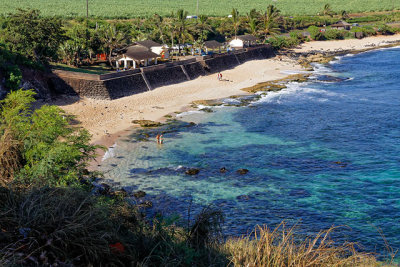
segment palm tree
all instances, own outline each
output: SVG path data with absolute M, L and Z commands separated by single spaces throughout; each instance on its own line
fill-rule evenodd
M 233 26 L 234 27 L 235 35 L 235 40 L 237 36 L 237 32 L 240 25 L 240 20 L 239 11 L 237 9 L 233 8 L 231 13 Z
M 181 52 L 181 44 L 184 44 L 187 39 L 193 39 L 193 37 L 190 33 L 186 23 L 186 18 L 188 14 L 188 12 L 183 10 L 184 9 L 181 9 L 177 11 L 176 18 L 176 31 L 178 42 L 179 48 L 178 46 L 179 55 Z
M 112 53 L 114 49 L 122 46 L 126 41 L 126 37 L 122 32 L 118 31 L 117 31 L 115 26 L 110 25 L 107 27 L 103 28 L 102 34 L 101 38 L 104 44 L 104 46 L 108 51 L 108 57 L 110 66 L 112 66 Z
M 258 24 L 258 20 L 260 16 L 259 12 L 256 11 L 256 9 L 252 9 L 247 15 L 248 23 L 248 27 L 251 33 L 251 34 L 256 35 L 257 33 Z
M 325 26 L 327 25 L 327 21 L 326 17 L 328 16 L 333 17 L 334 13 L 335 14 L 332 10 L 330 4 L 325 4 L 323 9 L 322 12 L 322 13 L 325 18 Z
M 165 38 L 164 40 L 165 32 L 165 25 L 163 17 L 159 15 L 157 13 L 153 15 L 154 25 L 153 33 L 158 34 L 159 34 L 161 40 L 164 45 L 165 42 Z
M 342 21 L 343 20 L 344 20 L 348 18 L 349 18 L 349 16 L 346 10 L 342 10 L 340 13 Z
M 279 10 L 273 5 L 268 5 L 266 10 L 263 16 L 263 32 L 266 40 L 268 36 L 268 35 L 272 35 L 278 33 L 279 31 L 278 23 L 277 22 L 280 17 L 280 10 Z
M 209 32 L 213 32 L 213 28 L 212 27 L 208 22 L 208 16 L 204 15 L 200 15 L 198 18 L 197 25 L 196 23 L 196 28 L 200 42 L 204 42 L 206 40 L 209 33 Z

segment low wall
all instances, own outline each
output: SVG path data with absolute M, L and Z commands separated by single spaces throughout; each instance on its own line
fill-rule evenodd
M 187 60 L 157 65 L 135 70 L 119 72 L 101 75 L 96 75 L 83 73 L 62 71 L 54 71 L 49 80 L 49 85 L 55 91 L 62 94 L 101 99 L 114 99 L 139 93 L 144 92 L 149 90 L 143 77 L 144 74 L 151 89 L 161 86 L 186 81 L 189 79 L 194 79 L 200 76 L 218 72 L 235 67 L 249 60 L 269 58 L 274 55 L 272 48 L 268 45 L 264 45 L 224 54 L 218 54 L 204 57 L 192 58 Z

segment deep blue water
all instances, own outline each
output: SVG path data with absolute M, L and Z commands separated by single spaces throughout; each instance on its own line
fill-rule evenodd
M 115 156 L 104 161 L 102 169 L 107 171 L 106 176 L 135 190 L 145 190 L 154 204 L 153 211 L 162 210 L 165 214 L 178 213 L 186 220 L 189 205 L 195 214 L 203 205 L 213 204 L 221 208 L 226 215 L 225 234 L 238 235 L 249 233 L 257 224 L 267 224 L 272 227 L 286 219 L 290 224 L 299 223 L 302 234 L 311 234 L 333 226 L 346 225 L 335 234 L 336 239 L 359 242 L 366 250 L 384 253 L 384 242 L 377 229 L 381 229 L 390 245 L 396 249 L 400 249 L 400 62 L 400 49 L 394 48 L 363 53 L 355 56 L 346 56 L 327 66 L 317 66 L 316 74 L 327 74 L 351 79 L 333 83 L 312 81 L 302 84 L 292 84 L 281 92 L 269 93 L 249 106 L 214 108 L 215 113 L 195 113 L 181 117 L 185 121 L 194 121 L 198 126 L 183 128 L 179 131 L 165 134 L 165 143 L 161 148 L 154 141 L 138 142 L 129 137 L 119 140 L 114 151 Z M 196 176 L 185 175 L 178 167 L 200 167 L 200 174 Z M 247 168 L 250 172 L 245 175 L 236 174 L 236 169 Z M 224 166 L 229 172 L 222 174 L 218 171 Z

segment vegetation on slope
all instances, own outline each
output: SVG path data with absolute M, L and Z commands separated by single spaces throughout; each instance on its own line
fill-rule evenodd
M 372 255 L 358 252 L 352 243 L 336 244 L 328 237 L 333 228 L 302 240 L 296 237 L 294 228 L 287 229 L 282 225 L 273 230 L 263 227 L 256 228 L 254 237 L 233 238 L 223 241 L 221 230 L 224 215 L 218 210 L 207 207 L 193 220 L 182 221 L 177 218 L 164 218 L 159 214 L 149 220 L 143 214 L 140 208 L 124 191 L 115 192 L 104 187 L 93 186 L 91 175 L 85 168 L 87 163 L 94 155 L 95 146 L 90 145 L 87 132 L 71 125 L 72 120 L 57 107 L 47 105 L 32 112 L 33 92 L 19 90 L 11 93 L 1 102 L 0 125 L 0 163 L 1 169 L 0 184 L 0 266 L 230 266 L 380 266 Z

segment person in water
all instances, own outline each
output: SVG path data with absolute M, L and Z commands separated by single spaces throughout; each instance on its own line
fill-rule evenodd
M 160 144 L 160 134 L 157 134 L 156 139 L 158 144 Z
M 159 143 L 162 144 L 163 144 L 163 135 L 161 134 L 159 139 Z

